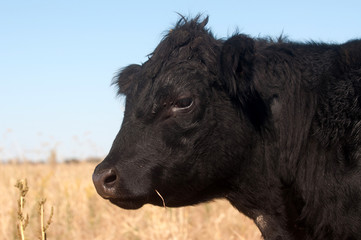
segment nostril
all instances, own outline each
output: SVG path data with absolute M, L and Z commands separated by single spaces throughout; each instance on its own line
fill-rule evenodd
M 96 169 L 93 175 L 93 181 L 96 189 L 99 195 L 100 195 L 104 198 L 109 198 L 113 197 L 116 191 L 116 184 L 118 180 L 118 178 L 116 170 L 111 168 L 111 169 L 102 170 Z
M 117 178 L 117 176 L 114 170 L 112 168 L 106 175 L 105 177 L 104 175 L 104 184 L 108 186 L 114 184 L 116 182 Z

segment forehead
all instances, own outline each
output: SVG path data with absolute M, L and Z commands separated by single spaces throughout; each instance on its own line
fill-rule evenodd
M 149 78 L 155 78 L 164 75 L 176 75 L 185 73 L 204 72 L 214 72 L 220 52 L 221 45 L 221 41 L 215 39 L 209 31 L 196 25 L 192 27 L 192 24 L 187 24 L 178 27 L 169 33 L 159 44 L 150 56 L 149 60 L 142 66 Z
M 217 64 L 215 59 L 213 59 L 208 62 L 212 62 L 211 66 L 207 65 L 205 61 L 196 56 L 189 57 L 193 53 L 188 49 L 178 49 L 176 55 L 164 59 L 154 56 L 142 65 L 142 69 L 138 81 L 140 81 L 141 88 L 155 91 L 161 88 L 167 87 L 168 88 L 173 88 L 178 91 L 184 88 L 188 89 L 205 87 L 209 85 L 211 80 L 216 77 Z
M 198 22 L 185 22 L 184 24 L 177 25 L 175 29 L 167 34 L 149 57 L 148 61 L 142 65 L 134 83 L 136 90 L 132 92 L 137 96 L 144 95 L 148 95 L 148 97 L 164 89 L 172 90 L 174 93 L 192 89 L 202 88 L 209 86 L 211 79 L 217 76 L 218 70 L 218 60 L 222 42 L 214 38 L 213 35 Z
M 163 67 L 161 71 L 157 75 L 152 78 L 147 77 L 142 74 L 140 81 L 139 88 L 136 95 L 146 95 L 149 97 L 158 97 L 166 95 L 180 95 L 185 92 L 190 92 L 195 94 L 198 91 L 207 87 L 208 83 L 207 74 L 202 68 L 191 63 L 187 62 L 188 63 L 176 64 L 169 64 Z

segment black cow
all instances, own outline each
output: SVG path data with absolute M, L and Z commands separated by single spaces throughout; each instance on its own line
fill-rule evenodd
M 265 239 L 361 239 L 361 40 L 353 40 L 341 45 L 310 42 L 306 43 L 291 42 L 286 39 L 256 39 L 239 33 L 225 40 L 215 38 L 206 27 L 207 19 L 191 19 L 182 18 L 160 43 L 144 64 L 127 66 L 114 79 L 120 94 L 126 95 L 126 105 L 123 123 L 108 156 L 95 169 L 93 179 L 97 192 L 103 197 L 121 208 L 136 209 L 147 203 L 163 206 L 176 207 L 196 204 L 218 198 L 228 199 L 233 206 L 256 222 Z

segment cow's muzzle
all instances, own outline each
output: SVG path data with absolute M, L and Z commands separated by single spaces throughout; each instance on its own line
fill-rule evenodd
M 99 169 L 99 167 L 97 167 L 94 172 L 92 178 L 93 182 L 95 186 L 96 190 L 100 196 L 106 199 L 110 199 L 115 197 L 116 195 L 116 183 L 118 179 L 118 175 L 116 170 L 112 168 L 104 169 Z

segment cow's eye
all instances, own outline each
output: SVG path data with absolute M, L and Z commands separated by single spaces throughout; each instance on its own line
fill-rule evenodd
M 184 97 L 186 98 L 181 98 L 176 101 L 175 100 L 174 106 L 174 110 L 188 109 L 189 108 L 193 105 L 193 99 L 190 97 Z

